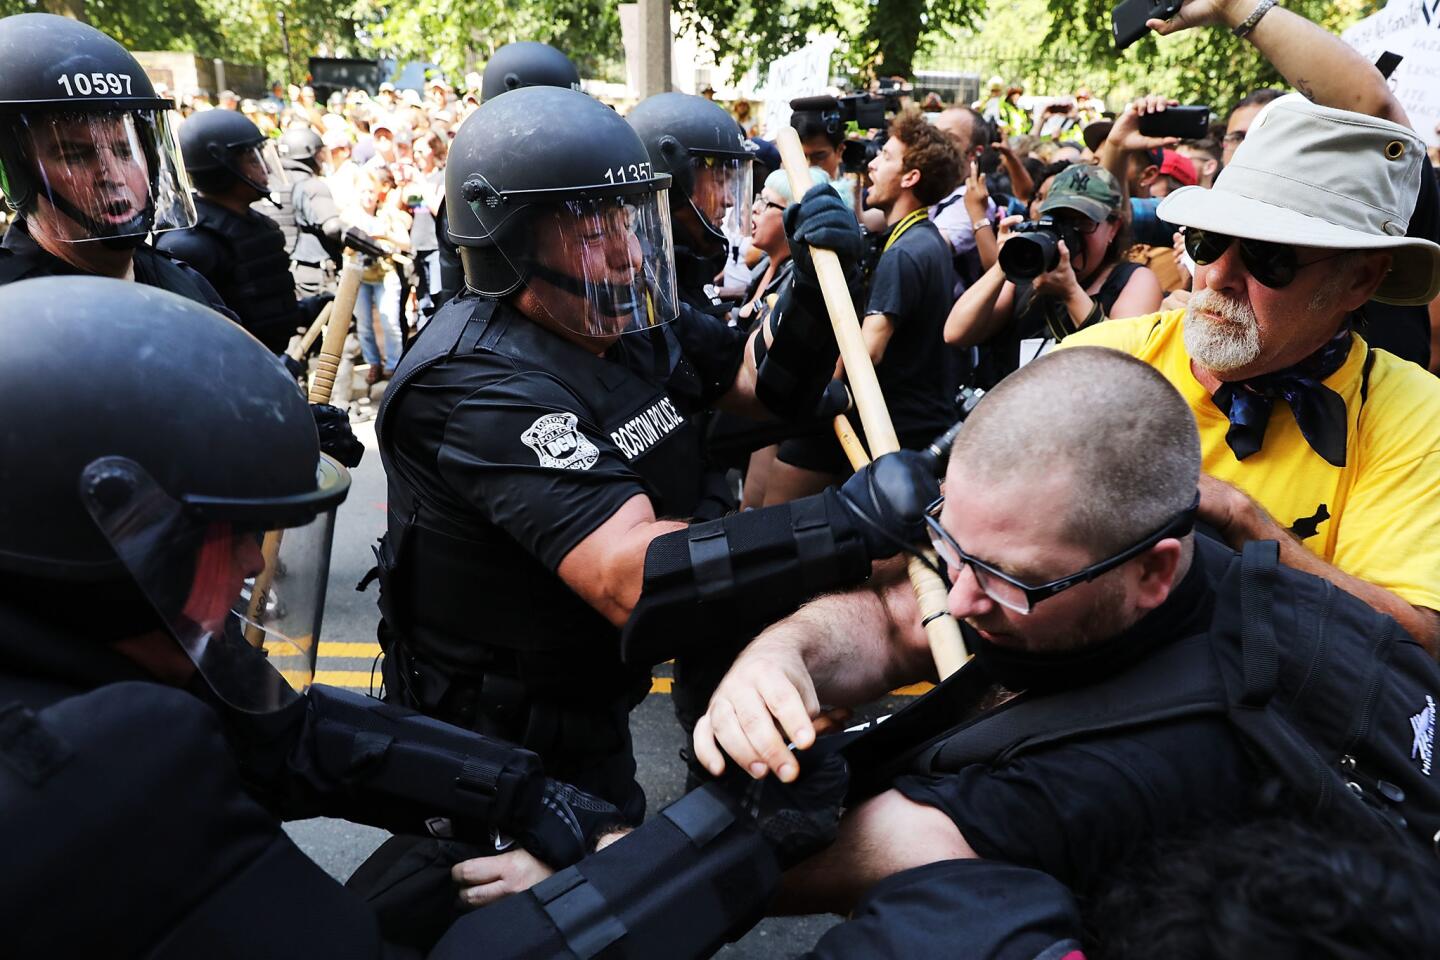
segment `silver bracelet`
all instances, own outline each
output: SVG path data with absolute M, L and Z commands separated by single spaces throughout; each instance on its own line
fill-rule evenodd
M 1278 0 L 1260 0 L 1259 4 L 1247 19 L 1232 29 L 1232 34 L 1238 38 L 1243 38 L 1249 35 L 1260 21 L 1276 4 Z
M 972 231 L 977 231 L 986 227 L 991 227 L 994 225 L 987 219 L 976 220 L 972 225 Z

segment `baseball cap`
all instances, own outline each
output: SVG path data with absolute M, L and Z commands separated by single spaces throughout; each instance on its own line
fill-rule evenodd
M 1440 293 L 1440 245 L 1422 238 L 1405 236 L 1418 198 L 1424 163 L 1428 163 L 1425 144 L 1410 128 L 1368 115 L 1316 105 L 1297 93 L 1272 101 L 1256 116 L 1233 158 L 1209 189 L 1183 186 L 1163 199 L 1156 214 L 1171 223 L 1254 240 L 1334 250 L 1382 250 L 1392 255 L 1392 266 L 1373 298 L 1398 305 L 1426 304 Z
M 1162 149 L 1162 162 L 1158 165 L 1160 174 L 1169 176 L 1183 186 L 1193 186 L 1197 184 L 1198 178 L 1193 162 L 1187 157 L 1172 149 Z
M 1120 209 L 1122 198 L 1119 184 L 1111 173 L 1098 166 L 1076 162 L 1056 176 L 1045 201 L 1041 204 L 1040 213 L 1044 214 L 1059 209 L 1073 210 L 1098 223 L 1116 214 Z

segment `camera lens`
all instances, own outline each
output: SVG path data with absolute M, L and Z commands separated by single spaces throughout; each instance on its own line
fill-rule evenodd
M 1010 238 L 1000 250 L 999 263 L 1006 278 L 1016 283 L 1030 280 L 1042 273 L 1054 269 L 1058 264 L 1058 238 L 1050 228 L 1035 228 L 1031 231 L 1020 233 Z

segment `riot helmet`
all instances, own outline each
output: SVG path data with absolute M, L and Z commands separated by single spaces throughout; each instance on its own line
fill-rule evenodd
M 531 41 L 521 41 L 504 45 L 497 50 L 487 63 L 482 78 L 482 101 L 486 102 L 504 93 L 525 87 L 544 86 L 581 90 L 579 73 L 575 65 L 563 52 L 548 44 Z
M 195 113 L 180 126 L 179 141 L 185 166 L 197 188 L 203 193 L 224 191 L 238 180 L 258 193 L 261 198 L 269 197 L 268 172 L 262 149 L 267 140 L 254 123 L 239 112 L 221 109 Z
M 580 92 L 551 87 L 529 87 L 486 101 L 461 125 L 450 148 L 446 173 L 446 198 L 452 239 L 458 246 L 468 288 L 482 295 L 499 299 L 527 286 L 556 325 L 578 335 L 605 338 L 666 323 L 676 315 L 674 263 L 667 194 L 671 177 L 654 172 L 643 142 L 616 112 Z M 463 220 L 453 214 L 463 209 L 471 214 Z
M 280 141 L 280 155 L 284 159 L 301 161 L 313 169 L 318 169 L 320 151 L 324 148 L 322 137 L 304 123 L 290 125 L 282 134 Z
M 488 62 L 480 84 L 484 103 L 511 90 L 537 86 L 580 89 L 579 71 L 564 53 L 547 44 L 530 41 L 522 41 L 505 45 L 498 49 Z M 474 236 L 480 228 L 468 206 L 447 203 L 445 209 L 447 228 L 451 234 Z
M 93 587 L 96 595 L 111 596 L 117 583 L 134 589 L 154 613 L 143 633 L 159 644 L 177 644 L 216 694 L 237 709 L 262 712 L 284 707 L 311 681 L 336 509 L 348 491 L 347 471 L 322 454 L 308 404 L 282 363 L 242 328 L 192 300 L 150 286 L 106 278 L 67 276 L 26 280 L 0 288 L 0 401 L 9 409 L 38 411 L 1 431 L 0 570 L 36 581 L 72 583 L 76 603 Z M 246 388 L 218 399 L 214 383 L 233 379 Z
M 673 92 L 653 95 L 637 104 L 626 118 L 643 140 L 656 171 L 672 175 L 672 202 L 678 221 L 692 212 L 703 234 L 691 239 L 702 244 L 706 236 L 715 242 L 737 245 L 750 234 L 750 211 L 753 202 L 751 172 L 753 153 L 746 143 L 740 127 L 724 108 L 703 97 Z
M 100 241 L 117 248 L 139 245 L 148 233 L 193 226 L 197 219 L 171 121 L 172 101 L 159 96 L 137 61 L 118 42 L 87 24 L 55 15 L 34 13 L 0 19 L 0 142 L 0 187 L 9 205 L 35 227 L 59 242 Z

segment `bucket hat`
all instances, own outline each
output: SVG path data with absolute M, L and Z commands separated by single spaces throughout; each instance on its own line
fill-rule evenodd
M 1404 305 L 1426 304 L 1440 293 L 1440 244 L 1405 235 L 1417 201 L 1423 167 L 1428 162 L 1424 142 L 1410 129 L 1383 119 L 1317 105 L 1296 93 L 1272 101 L 1255 119 L 1232 160 L 1209 189 L 1183 186 L 1160 203 L 1157 216 L 1171 223 L 1254 240 L 1334 250 L 1382 250 L 1393 255 L 1392 267 L 1373 298 L 1382 302 Z

